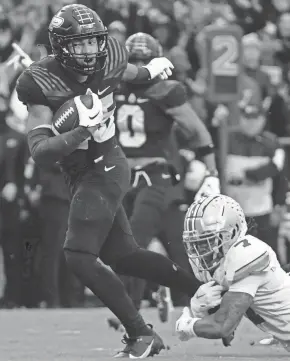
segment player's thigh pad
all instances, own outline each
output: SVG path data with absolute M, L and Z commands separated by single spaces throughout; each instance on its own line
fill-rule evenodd
M 99 252 L 107 237 L 111 228 L 117 210 L 123 198 L 123 192 L 116 183 L 101 177 L 96 181 L 90 179 L 81 182 L 77 188 L 71 201 L 70 210 L 68 221 L 68 228 L 64 248 L 93 254 L 98 256 Z
M 134 252 L 139 248 L 135 240 L 132 232 L 131 227 L 124 209 L 122 205 L 118 209 L 108 236 L 106 241 L 100 252 L 100 257 L 103 262 L 114 267 L 115 263 L 120 259 Z

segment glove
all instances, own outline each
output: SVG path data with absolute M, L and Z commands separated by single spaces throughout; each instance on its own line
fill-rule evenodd
M 214 175 L 210 175 L 209 172 L 205 177 L 203 183 L 198 191 L 195 196 L 194 200 L 197 201 L 201 198 L 208 195 L 220 194 L 220 182 L 218 177 Z
M 74 97 L 74 101 L 78 112 L 79 118 L 79 125 L 86 128 L 93 127 L 97 125 L 100 125 L 103 121 L 103 112 L 102 107 L 103 109 L 102 103 L 98 96 L 89 89 L 88 89 L 86 93 L 87 95 L 91 95 L 93 100 L 93 105 L 91 108 L 87 108 L 81 101 L 79 96 Z
M 167 78 L 172 75 L 172 70 L 174 67 L 172 63 L 166 58 L 165 57 L 161 57 L 159 58 L 155 58 L 150 61 L 147 65 L 143 66 L 145 68 L 149 71 L 150 75 L 150 79 L 154 79 L 158 76 L 163 80 L 169 79 Z
M 221 294 L 223 290 L 223 287 L 215 284 L 215 281 L 211 281 L 206 283 L 199 287 L 199 288 L 193 297 L 192 296 L 190 307 L 191 305 L 191 311 L 194 317 L 198 317 L 202 318 L 208 314 L 208 310 L 217 306 L 220 305 L 222 297 Z
M 196 335 L 193 328 L 195 323 L 200 319 L 198 318 L 193 318 L 191 315 L 190 309 L 186 306 L 183 310 L 182 314 L 178 320 L 177 319 L 175 329 L 179 340 L 183 341 L 187 341 L 192 338 L 197 336 Z

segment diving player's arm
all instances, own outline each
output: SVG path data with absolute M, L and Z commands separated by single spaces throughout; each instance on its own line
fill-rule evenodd
M 49 107 L 42 105 L 36 105 L 28 104 L 28 113 L 29 111 L 27 126 L 27 135 L 28 143 L 31 155 L 36 164 L 41 165 L 50 165 L 55 163 L 71 153 L 84 141 L 89 138 L 91 134 L 87 128 L 79 127 L 68 132 L 54 136 L 54 135 L 51 129 L 51 121 L 53 116 Z
M 180 83 L 176 83 L 176 85 L 170 92 L 167 97 L 166 102 L 167 105 L 164 109 L 167 114 L 180 126 L 188 140 L 190 145 L 196 153 L 206 165 L 209 172 L 211 174 L 217 175 L 217 171 L 215 159 L 214 148 L 211 136 L 205 125 L 198 116 L 187 101 L 185 90 Z
M 202 318 L 192 317 L 184 312 L 183 314 L 177 322 L 176 327 L 177 332 L 181 340 L 187 340 L 194 337 L 200 337 L 210 339 L 229 339 L 238 326 L 242 318 L 245 314 L 252 304 L 256 293 L 263 280 L 263 276 L 260 274 L 255 275 L 251 275 L 241 280 L 236 282 L 230 286 L 229 291 L 225 293 L 222 299 L 220 308 L 215 313 Z
M 193 326 L 193 331 L 197 337 L 200 337 L 210 339 L 214 339 L 227 338 L 232 335 L 240 323 L 243 316 L 251 305 L 253 301 L 253 296 L 247 293 L 239 292 L 233 292 L 229 291 L 223 296 L 220 308 L 216 312 L 215 314 L 209 315 L 201 319 L 197 319 Z

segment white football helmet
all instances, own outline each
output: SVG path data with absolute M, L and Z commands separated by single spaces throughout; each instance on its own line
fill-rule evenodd
M 247 231 L 247 225 L 244 213 L 241 207 L 236 201 L 229 197 L 224 195 L 211 195 L 202 198 L 189 207 L 186 214 L 184 223 L 183 240 L 187 254 L 195 274 L 207 272 L 213 273 L 218 267 L 232 245 L 236 242 L 238 238 L 245 236 Z

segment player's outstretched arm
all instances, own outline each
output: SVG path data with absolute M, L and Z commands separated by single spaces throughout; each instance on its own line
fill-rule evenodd
M 249 293 L 231 292 L 229 291 L 223 296 L 220 308 L 219 308 L 215 314 L 207 316 L 202 319 L 197 321 L 193 327 L 195 334 L 199 337 L 215 339 L 216 338 L 226 338 L 230 336 L 236 329 L 241 321 L 243 316 L 251 305 L 253 301 L 253 297 Z
M 51 165 L 55 163 L 71 153 L 84 141 L 92 135 L 87 128 L 79 127 L 68 132 L 55 136 L 54 135 L 51 128 L 52 113 L 48 106 L 40 105 L 28 105 L 28 113 L 29 111 L 27 126 L 27 133 L 28 143 L 31 155 L 35 162 L 40 165 Z
M 189 144 L 192 148 L 200 157 L 205 164 L 210 174 L 217 176 L 217 171 L 215 159 L 214 148 L 212 138 L 208 130 L 202 120 L 198 116 L 189 103 L 188 104 L 186 93 L 184 88 L 180 83 L 176 83 L 175 87 L 168 94 L 165 105 L 166 105 L 165 112 L 180 126 L 189 142 Z
M 125 81 L 135 83 L 142 83 L 153 79 L 157 77 L 163 80 L 168 79 L 172 74 L 172 70 L 174 67 L 172 63 L 168 59 L 164 57 L 156 58 L 151 60 L 148 64 L 140 67 L 138 67 L 134 64 L 128 63 L 126 68 L 123 74 L 122 80 Z
M 220 308 L 214 314 L 199 318 L 191 317 L 186 308 L 176 324 L 176 330 L 179 337 L 182 341 L 195 337 L 200 337 L 210 339 L 229 338 L 238 326 L 243 316 L 251 305 L 254 297 L 247 293 L 229 291 L 223 296 Z

